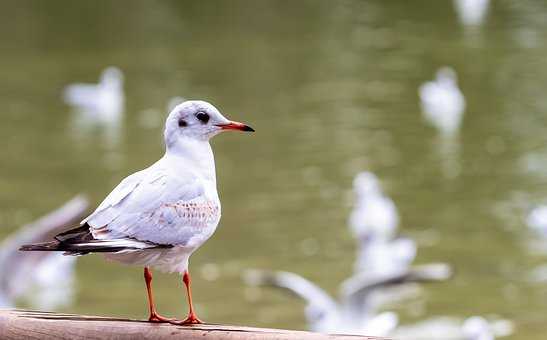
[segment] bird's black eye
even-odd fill
[[[178,122],[179,127],[185,127],[187,126],[187,122],[183,119],[179,119]]]
[[[196,118],[204,124],[206,124],[209,120],[210,118],[208,114],[204,112],[200,111],[201,112],[196,113]]]

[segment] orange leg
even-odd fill
[[[180,325],[199,324],[203,323],[202,321],[198,319],[196,314],[195,314],[193,305],[192,301],[191,286],[191,279],[188,271],[185,271],[183,275],[183,281],[186,287],[187,294],[189,307],[189,312],[188,316],[185,320],[181,321],[172,321],[171,323]]]
[[[169,322],[173,320],[162,316],[157,313],[153,297],[151,281],[152,283],[152,273],[148,267],[144,267],[144,276],[147,290],[149,306],[149,313],[150,313],[148,321],[151,322]]]

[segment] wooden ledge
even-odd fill
[[[128,339],[194,339],[217,340],[221,339],[238,340],[309,340],[314,339],[329,340],[379,340],[380,338],[374,337],[345,335],[328,335],[311,332],[224,325],[208,324],[185,326],[178,326],[167,324],[154,324],[143,321],[117,318],[54,313],[50,312],[15,310],[0,310],[0,339],[10,340],[29,339],[51,340],[64,339]]]

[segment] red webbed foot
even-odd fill
[[[168,322],[175,325],[188,325],[203,324],[203,323],[195,314],[191,314],[184,320],[173,320]]]
[[[160,315],[156,313],[154,313],[150,315],[148,321],[154,323],[168,323],[176,320],[172,318],[167,318]]]

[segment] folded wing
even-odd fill
[[[81,223],[89,225],[94,238],[98,240],[108,240],[129,238],[145,242],[150,242],[163,245],[187,245],[191,246],[195,238],[208,237],[212,231],[210,227],[218,223],[220,216],[220,206],[217,200],[206,197],[202,182],[187,176],[173,176],[159,166],[154,166],[134,174],[122,181],[91,215]]]

